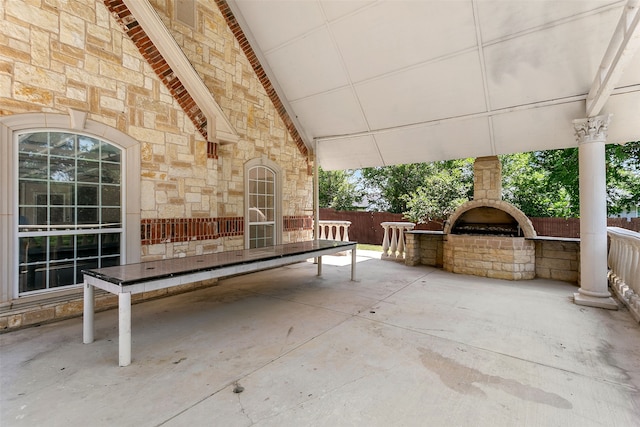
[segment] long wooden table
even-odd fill
[[[274,268],[306,260],[310,258],[317,258],[317,273],[319,277],[322,272],[322,256],[351,250],[351,280],[356,281],[356,243],[330,240],[314,240],[267,247],[223,252],[203,255],[168,259],[88,270],[84,270],[84,295],[83,342],[87,344],[94,341],[94,314],[95,306],[94,287],[118,295],[119,327],[119,366],[128,366],[131,362],[131,295],[199,281]]]

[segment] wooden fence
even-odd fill
[[[366,244],[381,245],[384,231],[380,224],[384,222],[408,221],[401,214],[397,214],[382,212],[345,211],[336,211],[332,209],[320,209],[320,220],[337,220],[350,221],[349,235],[351,240]],[[578,238],[580,229],[578,218],[530,218],[536,231],[539,236],[548,236]],[[608,225],[640,232],[640,218],[608,218]],[[418,224],[415,229],[428,230],[442,230],[443,224],[436,222],[426,224]]]

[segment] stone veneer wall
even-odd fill
[[[87,119],[115,128],[140,142],[141,161],[139,165],[127,165],[128,179],[139,179],[141,190],[140,211],[143,224],[186,219],[212,221],[241,218],[244,214],[244,163],[253,158],[267,158],[277,163],[282,171],[283,243],[311,239],[312,187],[311,166],[298,141],[292,137],[215,3],[202,0],[197,1],[197,24],[193,29],[173,20],[172,1],[152,0],[152,4],[205,83],[240,136],[240,143],[218,147],[216,160],[207,156],[208,144],[170,91],[160,79],[101,0],[47,1],[28,1],[0,0],[0,116],[28,113],[46,113],[67,114],[69,109],[87,113]],[[80,314],[80,289],[0,302],[0,329],[44,322]],[[245,238],[239,233],[218,234],[214,236],[147,242],[142,247],[142,261],[242,248]],[[100,296],[106,306],[111,306],[114,299]],[[172,294],[201,284],[166,291]],[[135,299],[159,296],[141,295]]]
[[[580,273],[580,244],[579,239],[568,239],[549,237],[538,237],[534,239],[524,239],[535,246],[535,277],[579,283]],[[443,267],[444,262],[443,255],[444,251],[443,246],[444,234],[440,232],[414,230],[405,234],[406,247],[405,258],[405,264],[410,266],[423,265],[438,267]],[[482,261],[489,261],[492,257],[471,255]],[[481,264],[476,264],[474,268],[480,268]]]
[[[531,279],[535,278],[535,245],[533,241],[520,237],[457,235],[449,235],[445,236],[443,264],[444,270],[453,272],[493,278],[513,280]]]
[[[405,234],[405,264],[410,266],[423,265],[438,267],[443,267],[443,256],[444,252],[443,247],[443,233],[438,231],[429,231],[415,230]]]
[[[539,238],[535,240],[536,262],[536,277],[579,283],[580,273],[580,239]]]

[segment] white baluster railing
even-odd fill
[[[608,275],[609,284],[618,296],[629,308],[635,319],[640,323],[640,233],[616,227],[608,227],[607,232],[610,242],[608,261],[609,270]]]
[[[319,239],[349,241],[349,237],[348,232],[351,222],[349,221],[319,220]]]
[[[405,247],[404,232],[412,229],[415,227],[415,223],[406,222],[384,222],[380,224],[384,230],[384,235],[382,245],[383,253],[381,259],[387,259],[404,261],[404,251]]]

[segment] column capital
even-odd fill
[[[608,126],[610,122],[612,114],[606,114],[608,115],[603,115],[580,119],[573,120],[574,130],[578,144],[596,142],[606,142],[607,136]]]

